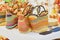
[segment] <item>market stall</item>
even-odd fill
[[[60,5],[59,7],[59,1],[52,0],[54,1],[50,0],[3,0],[5,1],[1,0],[0,3],[1,1],[0,6],[1,4],[0,9],[0,35],[2,35],[9,39],[10,40],[41,40],[39,39],[43,40],[47,39],[45,40],[51,40],[56,38],[60,38],[60,34],[59,36],[60,32],[60,13],[59,15],[60,11],[60,7],[59,9]],[[2,38],[4,39],[3,36]]]

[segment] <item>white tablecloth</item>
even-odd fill
[[[0,27],[0,35],[2,35],[10,39],[11,40],[51,40],[56,38],[60,38],[60,31],[51,33],[52,34],[44,35],[40,35],[37,33],[29,32],[31,33],[24,34],[20,33],[17,29],[12,29],[10,30],[5,28],[7,27]]]

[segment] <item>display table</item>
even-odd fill
[[[37,33],[29,32],[31,33],[24,34],[19,32],[18,29],[15,28],[10,30],[11,29],[6,29],[6,27],[1,26],[0,29],[0,35],[2,35],[10,39],[11,40],[51,40],[56,38],[60,38],[60,31],[51,33],[52,34],[45,35],[41,35]]]

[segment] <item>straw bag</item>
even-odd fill
[[[22,15],[21,13],[18,17],[18,28],[20,32],[25,33],[26,33],[31,31],[31,27],[29,23],[29,21],[27,17],[28,13],[30,9],[30,6],[28,6],[23,10]]]
[[[5,12],[0,12],[0,23],[3,22],[5,22],[5,16],[6,16]]]
[[[16,27],[17,23],[18,20],[16,15],[12,15],[9,13],[5,14],[7,15],[6,19],[7,25],[6,23],[6,28],[11,29],[15,27]]]
[[[0,12],[0,23],[5,22],[6,12],[4,11],[5,12]]]
[[[30,23],[32,27],[32,31],[36,32],[40,32],[38,33],[43,32],[44,32],[48,30],[48,14],[47,16],[48,13],[45,9],[44,6],[40,5],[41,6],[37,6],[33,7],[32,12],[32,14],[31,14],[28,16]],[[41,9],[42,7],[44,10],[42,12]],[[35,10],[36,8],[37,13],[33,10]],[[34,11],[36,13],[35,15],[34,13]]]

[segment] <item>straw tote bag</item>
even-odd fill
[[[36,6],[32,8],[32,14],[31,14],[28,16],[30,24],[32,28],[32,31],[40,33],[40,32],[44,32],[48,30],[48,14],[47,16],[48,12],[45,10],[44,6],[40,5],[38,6]],[[43,8],[43,11],[41,11],[41,8]],[[34,10],[38,11],[37,12],[37,14],[35,11]],[[35,12],[36,14],[33,13]]]
[[[22,15],[21,13],[18,17],[18,30],[23,33],[26,33],[31,31],[31,27],[29,23],[28,17],[26,16],[28,16],[28,12],[30,12],[30,8],[32,7],[28,6],[23,10]]]

